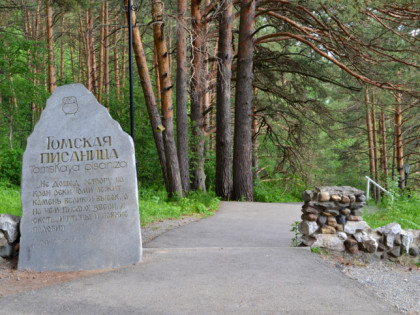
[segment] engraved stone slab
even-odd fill
[[[21,235],[18,269],[41,271],[64,271],[112,268],[130,265],[139,262],[142,253],[134,149],[131,137],[123,131],[118,123],[111,118],[106,108],[99,104],[93,95],[82,84],[72,84],[56,88],[32,133],[27,140],[27,147],[23,157],[21,197],[23,212],[20,229]]]

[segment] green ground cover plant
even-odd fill
[[[203,193],[201,192],[191,192],[189,196],[185,198],[175,198],[168,199],[164,187],[154,186],[151,187],[140,187],[139,192],[139,205],[141,221],[141,225],[145,226],[155,221],[166,219],[176,219],[186,215],[191,215],[210,216],[218,209],[219,201],[214,192]],[[0,213],[6,213],[14,215],[21,216],[22,212],[20,197],[20,188],[6,181],[0,181]]]
[[[389,196],[382,198],[381,202],[377,205],[379,209],[371,213],[364,212],[363,218],[371,228],[375,228],[386,225],[393,222],[400,224],[403,229],[420,229],[420,196],[418,193],[404,194],[394,193],[394,201]]]

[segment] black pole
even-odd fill
[[[133,56],[132,47],[132,41],[133,43],[132,34],[132,30],[133,26],[132,23],[132,11],[133,9],[131,0],[128,0],[128,7],[127,9],[129,13],[128,16],[129,16],[128,20],[129,28],[129,69],[130,91],[130,128],[131,136],[133,140],[133,144],[134,142],[134,106],[133,85],[133,61],[132,54]]]

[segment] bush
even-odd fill
[[[4,180],[0,180],[0,213],[5,213],[20,216],[22,215],[22,210],[20,196],[20,190],[18,186],[15,186]]]
[[[11,149],[0,152],[0,180],[6,181],[19,186],[21,182],[21,175],[23,150],[9,150]]]

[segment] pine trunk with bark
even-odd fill
[[[253,68],[254,46],[253,38],[255,14],[255,0],[245,0],[241,2],[239,32],[238,55],[238,64],[236,80],[235,110],[234,147],[233,170],[233,181],[234,197],[236,200],[243,199],[249,201],[254,201],[254,194],[252,164],[252,112],[253,82]]]
[[[394,131],[395,138],[396,156],[396,163],[397,169],[399,176],[399,187],[404,191],[405,185],[405,176],[403,168],[404,161],[403,146],[402,123],[402,97],[401,93],[397,93],[395,96],[397,103],[395,108]]]
[[[49,91],[51,94],[54,90],[56,86],[56,77],[54,63],[54,59],[53,24],[53,13],[51,5],[50,0],[45,0],[46,11],[47,27],[47,34],[48,56],[48,85]]]
[[[133,27],[132,32],[133,46],[133,50],[143,92],[154,137],[156,147],[158,154],[167,192],[169,193],[170,188],[166,163],[165,150],[162,133],[162,121],[158,110],[151,80],[141,38],[139,29],[137,27]],[[127,21],[129,18],[129,14],[131,14],[133,26],[136,24],[136,16],[134,11],[126,11]],[[124,0],[125,7],[128,7],[128,0]]]
[[[370,178],[374,180],[375,168],[374,144],[373,139],[372,118],[371,114],[370,105],[369,91],[366,87],[365,94],[366,116],[367,133],[368,141],[369,164],[370,172]],[[371,185],[371,189],[373,196],[373,197],[376,201],[376,195],[375,193],[376,191],[373,184]]]
[[[231,0],[225,0],[222,4],[222,12],[219,23],[219,32],[217,61],[218,63],[217,70],[216,101],[216,195],[226,200],[232,198],[232,164],[231,121],[231,89],[232,61],[233,57],[232,48],[233,5]]]
[[[187,102],[187,84],[188,76],[187,53],[187,35],[186,26],[187,4],[187,0],[177,0],[178,10],[177,41],[177,49],[176,60],[177,64],[176,81],[176,115],[178,156],[181,180],[184,193],[188,194],[191,188],[190,184],[189,161],[188,127]]]
[[[169,194],[171,196],[177,194],[182,197],[183,193],[182,185],[180,176],[178,159],[174,133],[173,114],[172,91],[171,75],[169,65],[169,56],[166,43],[164,31],[163,13],[163,4],[161,0],[152,0],[152,7],[154,42],[155,43],[159,73],[159,79],[161,90],[161,94],[163,117],[163,124],[165,128],[163,132],[165,150],[168,176],[170,189]]]
[[[380,124],[381,144],[381,167],[383,171],[385,186],[386,189],[387,187],[387,180],[389,175],[388,172],[388,160],[387,153],[386,134],[386,130],[385,117],[384,108],[385,107],[381,106],[380,119]]]
[[[192,179],[191,188],[194,190],[206,191],[205,181],[204,160],[205,162],[204,149],[205,140],[203,126],[203,106],[202,102],[203,90],[203,77],[204,73],[203,64],[203,55],[201,50],[203,45],[202,29],[203,29],[201,10],[200,10],[201,0],[192,0],[191,3],[192,29],[192,55],[191,78],[191,120],[192,130],[191,149],[192,153],[191,164],[191,171]]]

